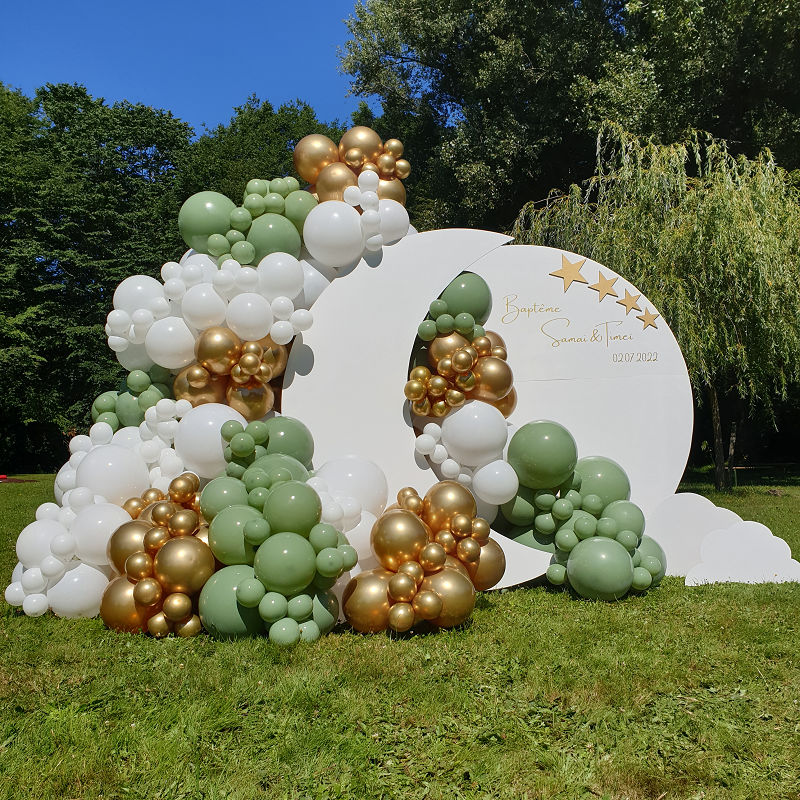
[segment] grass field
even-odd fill
[[[678,579],[667,579],[657,592],[616,604],[585,603],[541,587],[481,596],[471,623],[461,630],[404,638],[336,633],[312,645],[281,651],[262,639],[220,644],[208,638],[163,641],[112,634],[97,620],[27,619],[3,604],[0,620],[0,797],[63,798],[471,798],[800,798],[800,585],[685,588]],[[789,477],[771,495],[767,484],[744,486],[728,495],[715,495],[699,475],[688,487],[747,517],[767,524],[800,554],[800,482]],[[13,542],[40,502],[50,499],[51,479],[33,475],[37,482],[0,485],[0,574],[5,585],[14,562]]]

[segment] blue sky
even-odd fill
[[[202,133],[202,124],[212,127],[229,120],[235,107],[253,93],[276,106],[299,97],[313,106],[322,120],[348,120],[359,99],[348,96],[349,78],[339,73],[337,50],[349,37],[344,21],[352,12],[355,0],[334,0],[288,3],[271,0],[224,2],[169,0],[121,3],[114,0],[9,2],[1,10],[4,35],[0,41],[0,81],[30,94],[43,83],[72,82],[84,84],[91,94],[111,102],[125,99],[167,109]]]

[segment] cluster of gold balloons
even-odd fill
[[[397,139],[389,139],[384,143],[375,131],[365,126],[355,126],[343,135],[338,145],[329,138],[321,134],[312,134],[304,137],[295,146],[293,155],[295,171],[310,184],[309,189],[321,202],[329,200],[342,200],[344,191],[349,186],[357,186],[357,176],[363,171],[373,171],[379,175],[378,196],[382,199],[392,199],[405,205],[406,192],[402,182],[410,173],[411,167],[409,162],[403,158],[403,144]]]
[[[466,399],[480,400],[495,406],[508,418],[518,403],[513,383],[513,374],[508,364],[505,343],[499,335],[491,331],[471,341],[456,331],[449,334],[437,336],[429,345],[428,356],[430,367],[418,366],[411,369],[404,391],[406,398],[411,401],[412,412],[418,416],[444,417],[453,409],[463,405]]]
[[[250,421],[260,419],[272,409],[275,401],[275,387],[270,385],[271,381],[283,374],[288,358],[288,348],[277,344],[268,336],[258,341],[243,341],[227,327],[211,327],[201,333],[196,344],[197,362],[183,369],[174,379],[173,390],[176,401],[184,398],[196,406],[206,403],[221,403],[229,405]]]
[[[378,632],[388,628],[404,633],[425,619],[437,627],[454,627],[464,622],[472,614],[476,591],[491,588],[499,581],[505,570],[505,558],[501,547],[489,537],[490,527],[487,521],[476,516],[476,501],[467,488],[454,481],[442,481],[431,488],[422,499],[411,486],[398,492],[397,504],[387,509],[374,525],[371,534],[371,548],[381,567],[360,573],[349,582],[342,597],[343,610],[348,623],[359,632]]]
[[[216,562],[208,543],[208,529],[199,510],[199,479],[193,473],[185,473],[171,481],[168,497],[156,489],[147,490],[140,498],[130,498],[123,506],[135,519],[120,526],[112,535],[106,548],[110,565],[118,576],[109,583],[102,597],[100,615],[106,626],[114,630],[133,633],[147,631],[158,639],[174,632],[177,636],[188,637],[196,635],[203,629],[196,611],[196,603],[200,590],[216,569]]]

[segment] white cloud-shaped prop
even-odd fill
[[[790,548],[786,542],[773,534],[765,525],[751,521],[743,521],[725,529],[712,531],[704,538],[700,549],[701,561],[686,573],[686,586],[696,586],[711,583],[735,582],[748,583],[767,583],[800,582],[800,562],[792,559]]]

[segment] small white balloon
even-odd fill
[[[168,369],[174,370],[181,369],[194,361],[195,338],[182,317],[170,316],[155,322],[148,332],[144,345],[148,355],[154,362]]]
[[[181,399],[176,401],[175,408],[175,417],[180,418],[191,410],[193,407],[190,401],[185,399]]]
[[[5,590],[5,599],[7,603],[13,607],[18,607],[22,606],[25,599],[25,594],[20,581],[15,581],[10,583]]]
[[[268,300],[283,296],[293,300],[300,293],[304,286],[304,271],[302,265],[295,257],[287,253],[277,252],[268,255],[260,261],[257,268],[260,290]]]
[[[75,510],[68,506],[64,506],[60,512],[58,521],[65,529],[69,530],[77,514]]]
[[[375,210],[379,210],[379,198],[376,191],[363,191],[361,197],[361,207],[364,211]]]
[[[472,486],[474,494],[487,503],[494,505],[506,503],[515,497],[519,488],[518,476],[512,467],[504,460],[498,459],[477,469],[473,474]]]
[[[132,426],[126,426],[116,431],[112,438],[111,443],[125,447],[129,449],[136,450],[140,445],[142,440],[138,427]]]
[[[429,457],[431,461],[435,464],[442,464],[448,457],[448,452],[446,448],[441,444],[436,444],[433,451]]]
[[[346,204],[353,206],[359,206],[361,201],[361,189],[357,186],[347,186],[343,192],[343,199]]]
[[[416,437],[415,442],[415,450],[422,455],[428,456],[432,454],[435,448],[437,443],[435,439],[427,433],[424,433]]]
[[[298,309],[293,312],[289,318],[289,321],[295,330],[301,332],[309,330],[313,323],[313,317],[310,311],[303,309]]]
[[[92,443],[90,437],[86,435],[76,435],[70,440],[69,447],[70,453],[82,451],[88,452],[92,447]]]
[[[172,261],[170,262],[166,262],[162,267],[160,272],[163,282],[173,278],[179,278],[182,273],[181,265],[176,262]]]
[[[220,270],[234,275],[238,273],[242,268],[242,266],[239,262],[232,258],[228,258],[224,260],[220,266]]]
[[[113,428],[107,422],[97,422],[92,425],[89,431],[89,437],[93,445],[101,445],[110,443],[114,434]]]
[[[122,353],[129,348],[130,343],[128,339],[118,336],[109,336],[107,342],[109,348],[116,353]]]
[[[258,291],[259,283],[259,274],[253,267],[245,266],[235,275],[235,284],[238,289],[247,292],[254,292]]]
[[[203,271],[199,264],[189,261],[182,267],[181,278],[188,289],[200,283],[203,279]]]
[[[178,423],[177,419],[171,419],[158,423],[157,429],[158,437],[170,443],[174,438]]]
[[[244,340],[259,340],[269,333],[273,318],[269,303],[266,298],[259,294],[252,292],[247,292],[238,295],[230,301],[226,314],[226,321],[231,330]]]
[[[380,234],[375,234],[367,238],[365,244],[366,249],[374,252],[381,249],[384,243],[384,237]]]
[[[34,617],[41,616],[47,612],[49,608],[48,598],[44,593],[28,594],[24,600],[22,606],[24,612],[27,616]]]
[[[68,462],[58,471],[55,481],[56,486],[63,492],[68,491],[76,486],[76,472]]]
[[[433,438],[435,442],[439,442],[441,438],[441,426],[434,422],[432,422],[425,425],[423,429],[423,433]]]
[[[59,579],[65,573],[65,564],[53,554],[44,557],[40,565],[40,568],[43,576],[50,582],[54,582]]]
[[[377,192],[379,184],[379,178],[378,174],[371,171],[363,171],[358,178],[358,187],[364,192]]]
[[[185,320],[191,325],[199,330],[203,330],[209,327],[221,325],[225,321],[226,304],[212,285],[205,283],[200,283],[188,290],[183,298],[182,305],[182,312]],[[232,279],[228,278],[227,273],[217,273],[225,276],[232,286]]]
[[[81,509],[92,504],[94,501],[94,493],[88,487],[77,487],[69,493],[68,503],[71,508],[77,512]]]
[[[292,325],[289,321],[281,320],[274,323],[271,327],[269,333],[273,341],[279,345],[285,345],[289,343],[294,336],[294,329]]]
[[[137,309],[133,314],[131,318],[134,326],[148,326],[152,324],[155,320],[153,313],[148,309],[143,308],[141,309]]]
[[[382,199],[379,204],[380,224],[380,231],[386,244],[391,244],[397,241],[403,237],[408,233],[409,223],[409,216],[407,211],[403,205],[396,201],[391,199]]]
[[[153,315],[154,320],[162,319],[168,315],[170,310],[170,305],[168,300],[164,297],[158,297],[160,298],[155,298],[148,303],[147,308]]]
[[[443,476],[448,479],[457,479],[461,469],[459,463],[449,457],[440,464],[440,469]]]
[[[151,277],[143,275],[134,275],[123,280],[116,288],[113,298],[113,308],[125,311],[129,314],[140,308],[147,307],[149,301],[164,296],[164,288],[159,281]]]
[[[175,414],[176,401],[168,398],[163,398],[156,403],[155,407],[158,419],[163,421],[173,418]]]
[[[35,567],[26,570],[21,577],[21,584],[26,594],[35,594],[42,593],[45,589],[47,584],[47,580],[39,567]]]
[[[127,311],[117,309],[110,311],[107,317],[107,325],[113,335],[118,336],[124,336],[127,332],[131,323],[131,316]]]
[[[381,220],[379,212],[376,210],[367,210],[362,213],[361,218],[361,223],[365,236],[370,236],[380,232],[380,224]]]
[[[56,503],[51,502],[47,502],[40,505],[35,512],[35,520],[57,520],[60,509]]]
[[[271,310],[273,315],[276,320],[288,320],[294,311],[294,307],[291,300],[287,297],[283,296],[279,296],[272,300],[271,305]]]

